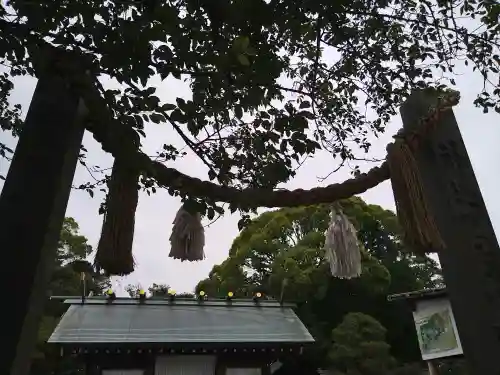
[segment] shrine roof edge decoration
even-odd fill
[[[74,305],[78,304],[95,305],[165,305],[188,306],[219,306],[242,307],[278,308],[289,308],[293,309],[297,307],[296,304],[289,302],[281,302],[274,300],[268,300],[264,299],[256,301],[249,298],[236,298],[229,300],[221,298],[207,298],[202,300],[193,298],[177,297],[172,300],[167,297],[151,297],[141,300],[139,298],[121,297],[117,297],[111,300],[105,296],[98,296],[86,297],[82,300],[81,296],[53,296],[49,299],[56,300],[62,300],[64,304]]]

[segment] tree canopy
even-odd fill
[[[390,354],[390,347],[385,341],[386,329],[376,320],[370,316],[365,314],[352,312],[346,315],[343,320],[332,332],[333,344],[329,354],[331,359],[341,371],[343,373],[351,375],[386,375],[395,365],[395,361]]]
[[[149,296],[153,298],[157,297],[159,298],[163,298],[168,296],[171,289],[167,284],[160,284],[154,283],[146,289]],[[125,287],[125,290],[132,299],[138,297],[139,293],[143,288],[140,284],[130,284]],[[175,296],[182,298],[194,298],[194,294],[190,293],[176,293]]]
[[[413,320],[407,306],[386,302],[388,294],[435,287],[441,284],[440,269],[432,258],[425,256],[416,256],[404,250],[399,225],[395,214],[375,205],[366,204],[359,198],[355,197],[341,202],[342,208],[358,230],[359,239],[363,246],[363,270],[360,278],[349,280],[336,279],[331,276],[328,264],[324,258],[324,234],[329,222],[329,206],[314,206],[298,208],[287,208],[263,213],[249,224],[234,241],[229,252],[229,256],[222,264],[214,266],[208,277],[196,286],[196,291],[204,290],[210,297],[223,295],[232,290],[237,297],[250,296],[259,291],[273,298],[296,302],[298,315],[315,337],[318,344],[310,362],[317,366],[332,366],[331,354],[333,342],[332,333],[350,313],[359,313],[371,316],[387,330],[385,339],[391,348],[390,354],[400,363],[418,361],[420,357],[416,336],[407,334],[415,330]]]
[[[159,144],[156,161],[166,162],[183,156],[186,150],[198,156],[207,167],[209,179],[228,186],[273,188],[293,177],[300,162],[320,149],[329,152],[342,163],[355,159],[370,148],[370,134],[379,134],[411,89],[453,83],[453,77],[462,72],[462,62],[483,77],[485,84],[475,102],[486,111],[491,108],[500,112],[499,63],[499,4],[489,0],[420,1],[408,0],[303,1],[275,0],[188,0],[99,1],[88,0],[49,2],[11,0],[0,6],[0,43],[3,47],[0,63],[8,68],[0,77],[0,126],[16,136],[22,129],[21,108],[7,103],[15,75],[34,75],[34,52],[46,44],[77,51],[88,59],[90,71],[96,76],[109,78],[121,84],[120,89],[99,86],[100,95],[122,128],[130,128],[145,138],[144,123],[166,124],[179,134],[185,145]],[[158,79],[187,80],[193,96],[166,103],[156,93]],[[185,182],[169,188],[169,193],[186,197],[193,193]],[[213,198],[207,189],[204,197],[198,197],[202,212]],[[154,182],[144,178],[143,187],[153,189]],[[13,151],[3,144],[0,153],[7,156]],[[242,205],[232,205],[231,210],[250,208]],[[215,215],[213,201],[207,214]],[[91,189],[97,184],[90,183],[80,188]]]
[[[105,288],[110,287],[109,279],[98,273],[94,270],[92,264],[86,260],[93,250],[86,237],[80,234],[78,223],[72,218],[65,218],[61,231],[54,271],[51,277],[47,296],[81,296],[81,272],[85,272],[87,293],[92,292],[96,295],[102,294]],[[32,366],[34,373],[47,374],[52,374],[54,370],[68,367],[68,371],[75,369],[74,361],[60,363],[60,354],[58,350],[46,342],[55,328],[60,317],[64,312],[67,306],[62,305],[60,301],[54,300],[48,300],[45,304],[45,310],[39,330],[37,346]]]

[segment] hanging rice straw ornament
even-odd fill
[[[139,171],[124,160],[120,159],[115,159],[111,176],[108,185],[109,189],[106,202],[106,207],[101,234],[97,249],[95,260],[96,268],[104,270],[107,275],[118,275],[122,276],[127,275],[133,272],[135,263],[132,252],[135,223],[135,215],[138,203],[138,189]]]
[[[346,216],[340,209],[332,208],[331,213],[331,220],[328,228],[325,234],[325,254],[330,266],[331,272],[333,276],[338,278],[349,279],[361,276],[361,254],[356,230],[353,225]]]
[[[177,213],[173,223],[172,233],[170,237],[171,249],[169,257],[183,261],[191,261],[189,262],[204,260],[205,256],[204,250],[205,240],[204,228],[201,221],[201,216],[198,212],[194,213],[190,213],[185,206],[182,206]]]

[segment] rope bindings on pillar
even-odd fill
[[[449,110],[458,103],[459,93],[455,91],[450,91],[439,96],[437,106],[430,109],[428,115],[413,132],[406,134],[399,132],[395,137],[395,142],[387,146],[387,160],[389,167],[392,187],[399,221],[404,230],[404,243],[414,251],[420,253],[438,251],[446,246],[442,239],[430,209],[421,179],[414,153],[421,143],[437,124],[441,114]]]

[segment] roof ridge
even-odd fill
[[[113,305],[143,305],[182,306],[215,306],[238,307],[275,308],[295,308],[297,304],[291,303],[281,303],[275,300],[261,300],[255,301],[252,299],[234,299],[230,300],[218,299],[212,299],[200,300],[192,298],[176,298],[173,300],[166,298],[148,298],[144,300],[141,300],[137,298],[121,297],[117,297],[111,300],[105,296],[98,296],[88,297],[83,300],[79,297],[67,296],[69,297],[51,297],[51,299],[56,299],[63,300],[64,304],[79,305],[83,304],[88,305],[100,305],[104,304]]]

